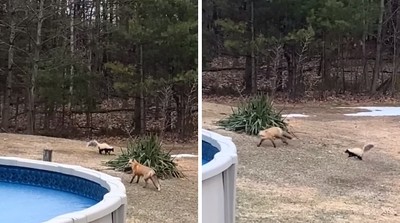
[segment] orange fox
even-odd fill
[[[136,176],[137,176],[137,180],[136,183],[138,183],[141,176],[145,177],[144,178],[145,184],[144,188],[146,188],[148,183],[148,179],[150,179],[153,183],[153,184],[157,189],[159,191],[161,190],[161,186],[160,185],[157,177],[155,172],[152,168],[145,166],[141,164],[135,160],[130,159],[129,162],[132,168],[132,172],[133,176],[130,182],[131,184]]]
[[[259,145],[258,143],[257,147],[261,146],[262,142],[267,139],[271,141],[274,147],[275,149],[276,147],[276,146],[273,140],[278,139],[279,139],[284,143],[287,145],[288,143],[286,139],[292,139],[292,137],[291,135],[280,128],[278,127],[273,127],[266,129],[259,132],[259,135],[261,139]]]

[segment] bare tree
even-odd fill
[[[34,46],[33,69],[30,80],[30,85],[28,95],[28,103],[27,130],[28,134],[33,134],[34,132],[34,128],[35,122],[34,118],[35,108],[35,89],[36,79],[38,75],[39,69],[40,52],[41,48],[42,27],[44,19],[44,0],[40,0],[39,3],[37,18],[37,23],[36,38]]]
[[[143,46],[141,43],[140,48],[140,89],[140,127],[141,125],[140,132],[142,134],[144,134],[146,130],[146,123],[145,110],[144,91],[144,73],[143,66],[144,68],[143,61]]]
[[[367,64],[366,45],[366,41],[368,29],[368,27],[366,19],[367,19],[366,14],[366,9],[365,0],[362,0],[363,12],[363,24],[362,43],[362,64],[363,68],[362,72],[363,84],[364,86],[368,86],[367,68]]]
[[[172,87],[171,85],[167,85],[161,89],[159,99],[161,102],[161,121],[160,134],[160,138],[163,139],[165,132],[167,128],[170,124],[171,119],[169,118],[168,117],[168,112],[172,99],[173,92]]]
[[[70,11],[69,9],[70,17],[70,48],[71,58],[73,58],[75,51],[75,34],[74,30],[75,22],[75,0],[72,0],[70,4]],[[71,106],[73,94],[73,89],[74,69],[74,65],[75,64],[71,63],[70,68],[70,80],[69,93],[69,97],[67,109],[70,110],[71,110]]]
[[[283,54],[283,45],[280,43],[279,43],[270,51],[272,51],[272,55],[270,55],[272,62],[272,73],[271,92],[271,96],[274,97],[276,92],[277,87],[278,73],[278,69],[281,58]]]
[[[4,103],[3,107],[2,116],[2,125],[3,129],[7,131],[9,126],[10,112],[10,105],[12,89],[13,66],[14,62],[14,43],[16,32],[16,22],[14,17],[15,13],[15,7],[14,2],[13,0],[9,0],[8,3],[8,8],[7,10],[10,17],[10,34],[9,39],[8,60],[8,64],[7,69],[8,67],[6,82],[6,89],[3,103]]]
[[[397,4],[396,13],[396,17],[392,19],[393,33],[393,59],[392,64],[393,62],[393,68],[391,80],[391,93],[393,97],[396,91],[396,79],[398,67],[398,59],[397,54],[398,56],[398,50],[397,46],[398,44],[397,42],[398,34],[400,30],[400,15],[399,10],[398,12],[400,6],[398,5]],[[400,0],[397,3],[400,4]]]
[[[256,71],[255,52],[255,38],[254,21],[254,0],[251,0],[251,47],[251,84],[251,92],[253,95],[257,93],[257,75]]]
[[[182,136],[186,136],[190,134],[194,131],[193,118],[192,114],[193,110],[193,105],[196,104],[197,98],[197,88],[198,90],[197,84],[192,84],[192,85],[189,92],[188,93],[187,100],[186,100],[183,120],[184,120],[182,124],[183,131],[186,133]]]
[[[382,33],[383,23],[383,19],[385,8],[385,2],[386,1],[382,0],[380,2],[380,12],[378,24],[377,42],[376,53],[375,65],[374,66],[372,81],[371,86],[371,94],[372,94],[376,93],[378,77],[378,75],[380,71],[381,53],[382,45]]]

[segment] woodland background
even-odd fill
[[[90,138],[96,136],[117,136],[138,135],[152,132],[173,140],[185,141],[197,138],[197,22],[197,0],[149,0],[145,1],[131,0],[0,0],[0,91],[1,131],[73,138]]]
[[[204,97],[221,96],[233,96],[263,93],[293,101],[308,100],[325,100],[332,97],[342,97],[349,98],[358,97],[371,98],[396,97],[400,87],[399,74],[400,0],[309,0],[305,1],[285,0],[203,0],[203,93]]]

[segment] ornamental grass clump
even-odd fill
[[[166,152],[162,150],[162,144],[158,137],[154,135],[148,135],[143,137],[139,137],[135,139],[131,139],[128,143],[127,149],[122,149],[122,154],[116,158],[107,162],[106,165],[113,167],[117,170],[121,171],[125,171],[129,169],[128,163],[129,159],[136,159],[140,163],[154,169],[158,177],[163,178],[167,178],[174,177],[179,178],[184,177],[183,173],[177,169],[177,166],[170,154],[170,152]]]
[[[288,125],[285,121],[281,114],[282,111],[277,111],[274,107],[273,100],[265,95],[258,95],[251,99],[240,104],[237,109],[232,109],[233,113],[225,119],[220,120],[217,124],[227,130],[237,132],[244,132],[250,135],[257,135],[259,131],[270,127],[279,127],[286,131]]]

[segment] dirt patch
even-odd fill
[[[183,158],[175,159],[179,167],[187,177],[182,179],[172,179],[160,180],[162,188],[161,192],[156,191],[150,184],[148,188],[143,188],[144,182],[140,180],[139,185],[135,183],[130,184],[131,175],[114,171],[102,164],[114,158],[121,152],[117,148],[114,155],[99,155],[97,149],[90,147],[86,148],[86,142],[59,138],[26,135],[10,134],[1,133],[0,136],[0,156],[17,157],[41,160],[43,149],[48,148],[53,149],[53,161],[56,162],[77,165],[101,171],[114,176],[120,177],[126,188],[128,200],[127,223],[156,223],[160,222],[181,223],[192,223],[197,222],[198,196],[198,185],[197,175],[198,163],[197,158]],[[197,145],[165,145],[164,149],[168,151],[173,150],[172,154],[184,153],[197,154]]]
[[[286,105],[277,105],[286,108],[284,113],[303,113],[311,116],[307,118],[288,118],[287,121],[300,139],[291,140],[287,146],[278,140],[276,150],[267,141],[260,147],[255,147],[259,141],[257,137],[225,131],[215,125],[216,121],[231,113],[231,106],[209,102],[203,102],[203,127],[232,138],[237,147],[239,160],[237,186],[237,222],[400,222],[400,209],[398,205],[400,201],[400,158],[398,140],[400,133],[400,117],[347,117],[342,114],[357,111],[326,105],[320,106],[304,104],[294,106]],[[363,161],[348,158],[344,151],[348,148],[361,146],[369,141],[377,146],[366,154]]]

